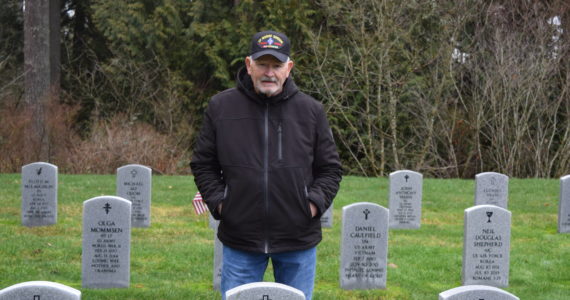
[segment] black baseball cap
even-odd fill
[[[278,59],[279,61],[284,62],[288,60],[290,52],[290,42],[288,38],[285,34],[279,32],[273,31],[263,31],[257,33],[253,35],[251,42],[250,51],[250,55],[254,60],[264,55],[271,55]]]

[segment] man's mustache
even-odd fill
[[[264,76],[259,80],[264,81],[275,82],[276,84],[277,80],[278,79],[271,77],[266,77]]]

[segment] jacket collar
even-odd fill
[[[237,74],[236,80],[237,88],[243,93],[250,99],[254,101],[264,105],[268,103],[271,104],[276,104],[287,100],[297,93],[298,89],[292,78],[290,77],[285,80],[282,92],[276,95],[269,97],[255,92],[252,80],[245,67],[242,67]]]

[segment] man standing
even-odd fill
[[[209,103],[199,137],[193,153],[191,168],[198,188],[215,219],[221,220],[218,230],[218,237],[223,245],[223,254],[221,288],[224,299],[226,291],[243,284],[262,281],[270,258],[273,263],[275,281],[302,290],[308,300],[312,298],[316,265],[316,246],[322,239],[320,217],[331,204],[338,190],[342,172],[340,160],[322,104],[300,91],[289,76],[294,64],[290,57],[290,40],[282,33],[271,31],[255,33],[251,41],[250,55],[245,58],[245,69],[241,69],[237,76],[237,87],[226,90],[214,96]]]

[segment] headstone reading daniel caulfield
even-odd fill
[[[54,282],[44,281],[30,281],[13,285],[4,289],[0,290],[0,300],[77,300],[81,299],[81,293],[80,291],[65,285]]]
[[[416,229],[420,228],[421,222],[422,197],[423,175],[417,172],[406,170],[402,170],[391,173],[389,177],[389,216],[391,229]]]
[[[462,277],[463,285],[485,285],[499,287],[507,287],[509,282],[509,265],[511,222],[511,212],[495,205],[480,205],[469,208],[465,210],[463,262]]]
[[[135,164],[131,164],[117,168],[116,189],[117,196],[131,201],[132,205],[132,215],[131,219],[133,227],[150,227],[150,222],[151,202],[152,170],[145,166]]]
[[[340,284],[342,289],[382,289],[386,287],[387,262],[388,242],[388,209],[373,203],[361,202],[345,206],[342,213],[340,276]]]
[[[27,226],[43,226],[52,225],[57,223],[58,193],[58,170],[57,166],[43,162],[37,162],[26,165],[22,167],[22,181],[21,186],[22,198],[21,215],[22,225]]]
[[[82,275],[82,287],[87,288],[125,288],[130,286],[130,251],[131,229],[131,202],[123,198],[112,196],[99,196],[84,202],[83,209]]]

